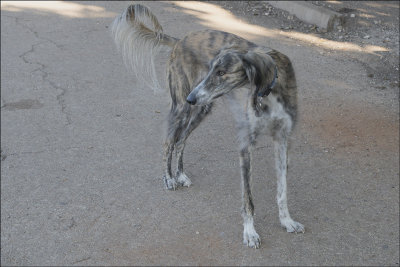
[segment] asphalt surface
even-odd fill
[[[190,137],[185,152],[185,166],[194,186],[173,191],[164,190],[162,179],[162,142],[166,115],[169,108],[168,92],[156,94],[136,81],[134,76],[124,65],[111,37],[109,26],[115,16],[128,6],[130,2],[64,2],[48,3],[1,2],[1,265],[305,265],[399,265],[399,114],[398,87],[378,89],[372,85],[364,65],[353,59],[359,55],[379,56],[381,45],[360,47],[355,44],[321,40],[321,46],[307,34],[302,35],[280,30],[278,21],[267,16],[249,16],[244,8],[247,2],[234,2],[229,8],[219,3],[147,2],[168,34],[181,39],[187,32],[208,28],[228,31],[279,50],[290,57],[296,70],[299,90],[300,118],[291,143],[288,182],[288,205],[293,218],[306,226],[306,234],[289,234],[280,226],[275,198],[276,184],[271,139],[261,138],[254,151],[253,171],[255,210],[255,226],[262,240],[261,249],[249,249],[242,244],[241,194],[239,164],[233,119],[224,100],[218,100],[213,113]],[[161,54],[157,68],[160,77],[164,77],[164,64],[169,55],[166,51]]]

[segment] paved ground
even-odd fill
[[[289,207],[293,218],[306,225],[306,234],[288,234],[280,227],[275,202],[275,183],[271,143],[267,138],[260,141],[254,152],[254,194],[256,210],[255,224],[263,242],[260,250],[248,249],[241,244],[240,180],[233,121],[223,100],[219,100],[213,114],[194,132],[187,145],[185,163],[194,186],[172,192],[164,190],[161,180],[161,151],[163,124],[168,108],[169,98],[167,93],[157,95],[140,85],[124,66],[111,38],[108,27],[114,16],[128,6],[128,2],[78,2],[46,3],[1,2],[1,265],[399,265],[399,113],[398,62],[392,79],[385,80],[386,69],[372,63],[397,54],[387,41],[364,44],[358,39],[342,41],[310,31],[285,28],[288,19],[260,3],[250,2],[191,3],[147,2],[160,21],[166,33],[179,37],[192,30],[212,28],[233,32],[260,44],[266,44],[287,54],[294,61],[299,87],[300,120],[293,137],[288,181],[289,191]],[[398,25],[398,18],[389,13],[399,7],[393,2],[381,2],[380,17],[390,17]],[[167,53],[161,56],[158,71],[162,75]],[[396,35],[390,37],[398,44],[398,26]]]

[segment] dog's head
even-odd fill
[[[246,53],[242,53],[232,49],[223,50],[211,61],[209,71],[205,77],[192,91],[187,98],[187,102],[193,105],[204,105],[210,103],[215,99],[237,88],[242,87],[247,84],[251,84],[254,109],[257,96],[263,96],[269,93],[271,85],[274,84],[276,76],[276,66],[274,61],[268,54],[255,52],[250,51]]]

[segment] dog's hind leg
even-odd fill
[[[253,217],[254,213],[254,206],[252,198],[251,187],[251,154],[247,145],[246,147],[242,148],[240,152],[240,164],[242,180],[242,215],[244,222],[243,240],[244,244],[250,247],[255,248],[259,248],[261,242],[259,236],[255,230],[254,225]]]
[[[279,218],[282,226],[286,228],[288,232],[293,232],[297,233],[306,231],[303,225],[293,220],[290,215],[288,210],[287,201],[287,185],[286,181],[287,171],[287,138],[281,135],[280,137],[274,140],[275,161],[277,176],[277,200],[279,211]]]
[[[178,183],[178,185],[183,186],[189,187],[192,183],[191,181],[185,173],[184,174],[183,167],[183,153],[185,145],[185,143],[184,141],[180,141],[180,142],[176,144],[177,164],[176,179]]]
[[[186,122],[186,127],[184,131],[182,131],[177,141],[175,146],[177,157],[176,179],[179,185],[189,187],[192,183],[191,181],[184,172],[183,167],[183,155],[185,144],[187,139],[191,133],[211,111],[212,104],[207,105],[199,107],[193,106],[191,108],[190,114],[190,118]]]
[[[166,188],[171,190],[175,190],[177,186],[177,184],[175,179],[171,174],[171,170],[172,154],[174,146],[174,140],[172,139],[167,138],[165,142],[164,143],[164,155],[163,160],[165,168],[165,172],[163,178],[164,183]]]
[[[185,122],[186,116],[189,112],[190,108],[186,104],[182,105],[178,105],[174,104],[176,105],[172,105],[168,118],[167,135],[164,144],[164,155],[163,159],[165,170],[164,176],[163,177],[164,183],[167,189],[174,190],[176,189],[177,185],[176,179],[172,175],[171,167],[173,150],[174,150],[177,140],[181,133],[186,127]]]

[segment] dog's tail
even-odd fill
[[[126,65],[131,67],[137,78],[157,91],[160,87],[156,74],[154,60],[162,45],[172,47],[180,40],[163,33],[162,27],[155,16],[150,11],[147,7],[139,4],[134,5],[131,5],[122,13],[116,17],[111,26],[112,33],[117,47],[121,50],[124,61]],[[150,24],[150,27],[145,26]]]

